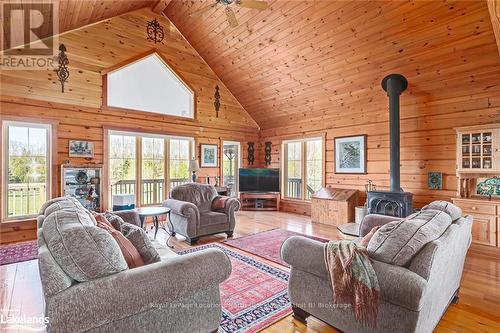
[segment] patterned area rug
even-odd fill
[[[38,253],[37,240],[24,242],[12,244],[0,245],[0,266],[14,263],[37,259]]]
[[[229,278],[220,285],[223,311],[222,320],[218,333],[238,333],[242,332],[251,333],[256,332],[285,317],[292,312],[287,292],[287,287],[289,275],[287,272],[280,270],[228,249],[221,245],[212,243],[198,247],[177,252],[182,255],[208,248],[217,248],[222,250],[229,256],[232,266],[232,272]]]
[[[225,244],[242,250],[248,252],[284,266],[289,267],[281,258],[280,253],[281,246],[286,239],[292,236],[302,236],[325,243],[329,241],[326,239],[315,237],[291,231],[280,229],[273,229],[275,230],[266,231],[251,235],[235,239],[229,239],[223,242]]]

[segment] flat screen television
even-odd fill
[[[239,168],[239,192],[280,192],[280,182],[279,169],[265,168]]]

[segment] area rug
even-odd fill
[[[0,245],[0,266],[15,263],[26,261],[34,259],[37,259],[38,253],[37,241],[29,241],[25,242],[12,244]]]
[[[325,243],[329,241],[323,238],[315,237],[291,231],[280,229],[274,229],[272,230],[263,232],[235,239],[229,239],[223,242],[224,244],[243,250],[284,266],[289,267],[289,265],[281,259],[280,252],[282,243],[288,238],[292,236],[301,236],[316,240]]]
[[[287,290],[289,274],[282,270],[270,266],[229,249],[221,245],[213,243],[177,252],[182,255],[209,248],[219,248],[229,256],[232,266],[232,272],[229,278],[220,285],[223,312],[221,324],[218,333],[251,333],[256,332],[287,316],[292,312]]]

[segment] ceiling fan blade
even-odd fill
[[[200,16],[202,15],[210,9],[215,7],[217,4],[218,3],[213,3],[213,4],[206,6],[196,10],[189,14],[191,16]]]
[[[228,6],[226,6],[225,11],[227,19],[228,22],[231,27],[236,27],[238,26],[238,22],[235,15],[234,11]]]
[[[266,1],[248,0],[237,0],[236,3],[238,5],[242,7],[251,8],[260,10],[264,10],[268,8],[269,6],[267,2]]]

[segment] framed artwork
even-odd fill
[[[207,144],[201,144],[201,150],[200,159],[201,159],[200,163],[201,167],[218,167],[218,147],[217,145]]]
[[[442,188],[442,173],[440,172],[429,172],[428,175],[428,188],[431,189],[436,189],[441,190]]]
[[[70,140],[69,143],[69,157],[73,157],[92,158],[94,157],[94,143],[90,141],[86,141]]]
[[[360,136],[338,137],[334,138],[335,154],[335,173],[354,174],[366,174],[366,162],[367,158],[366,147],[366,135],[358,135]]]

